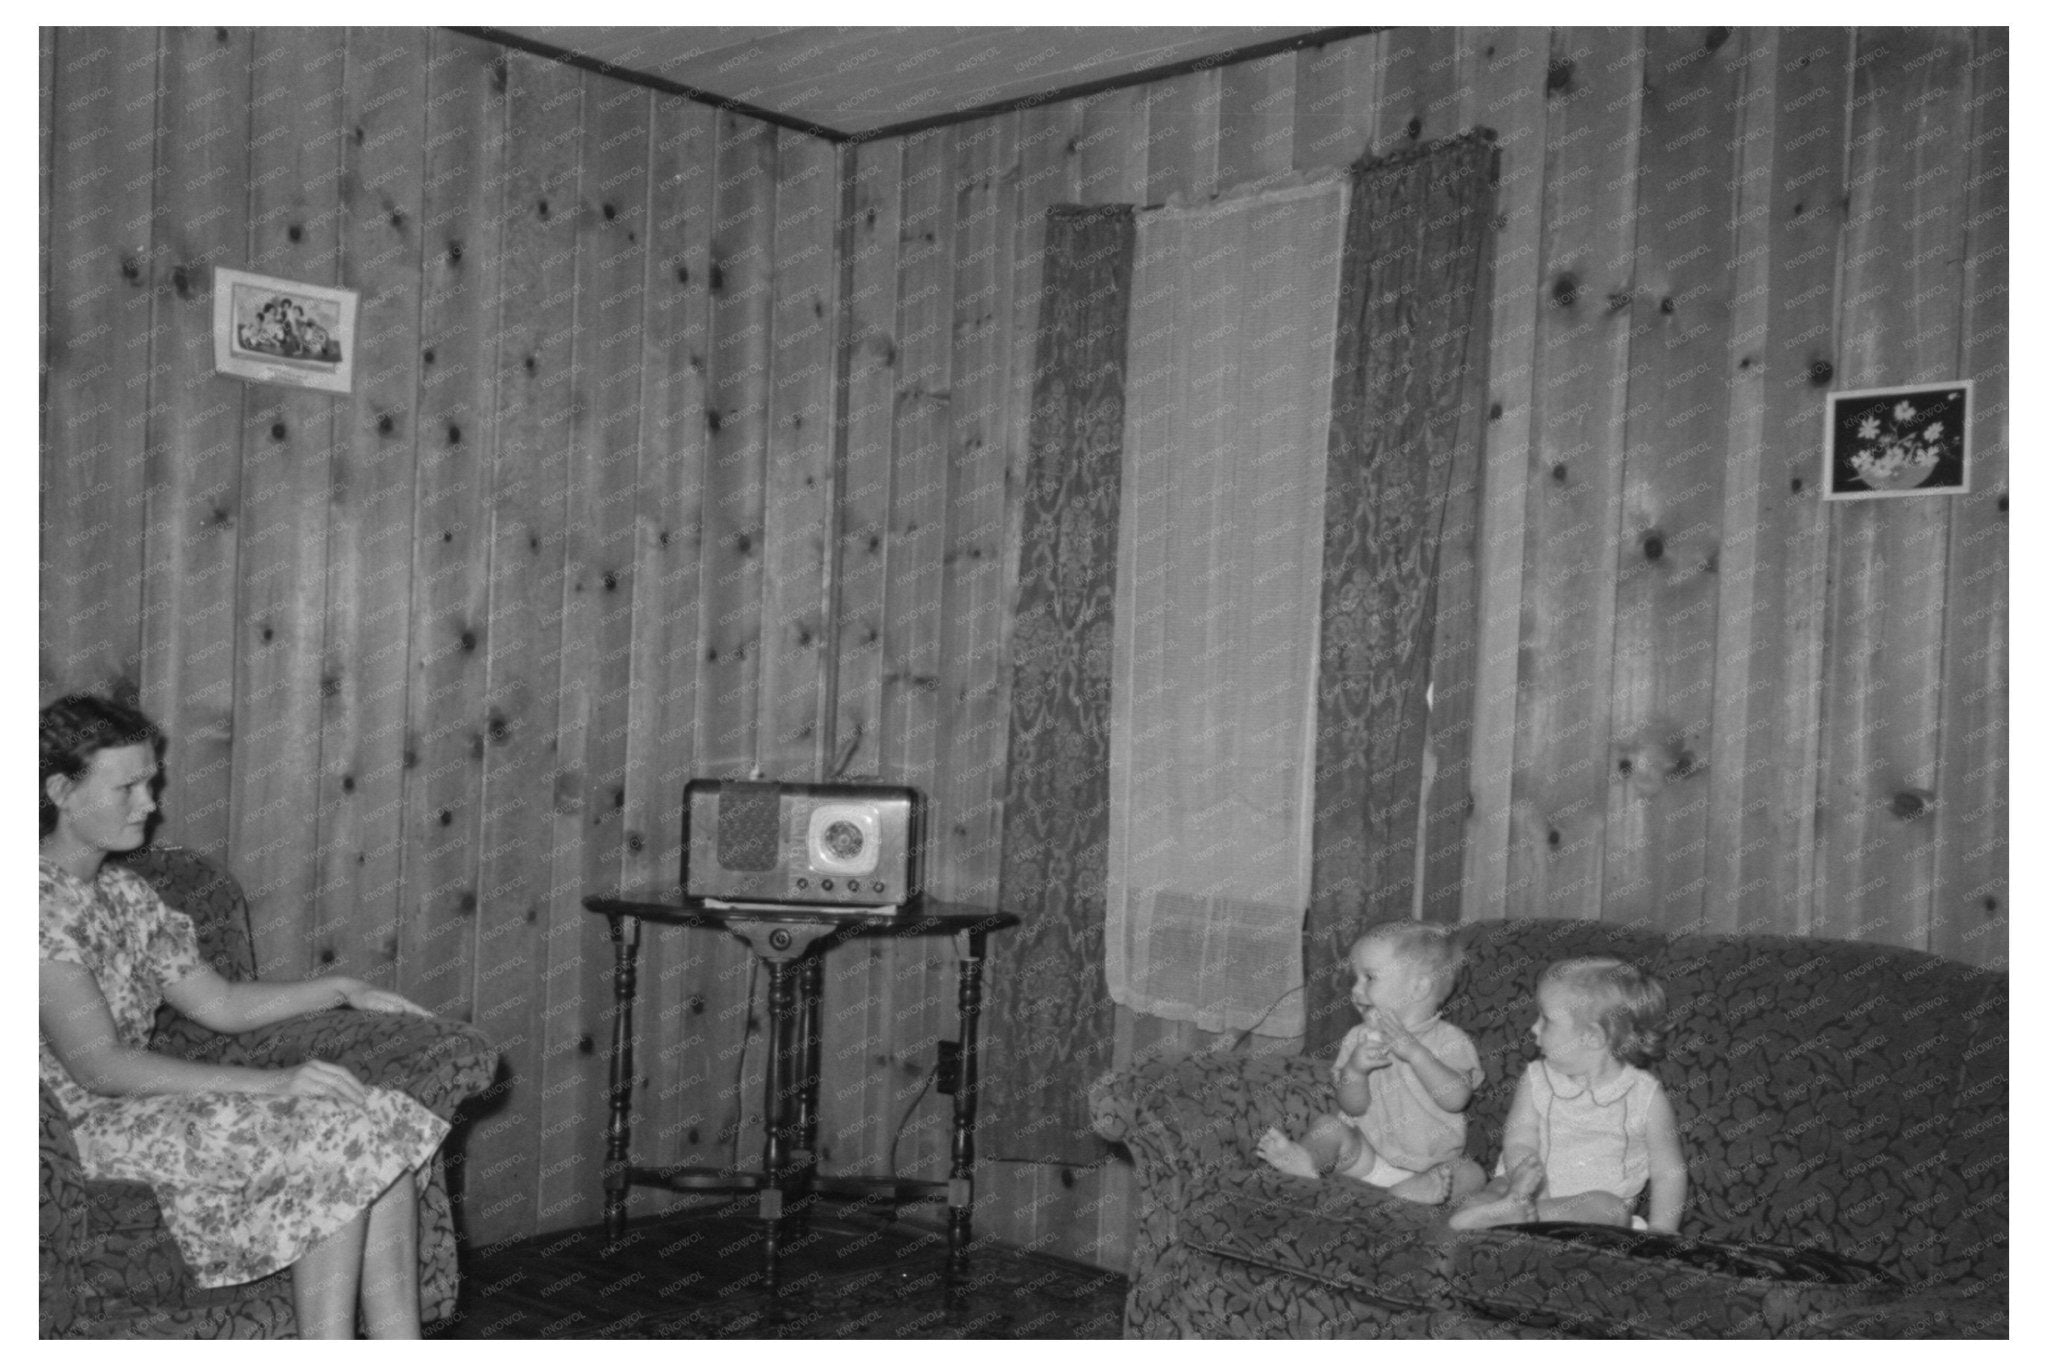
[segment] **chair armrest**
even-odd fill
[[[79,1267],[87,1232],[86,1194],[82,1171],[68,1119],[50,1088],[39,1083],[40,1101],[39,1202],[39,1327],[41,1338],[61,1337],[71,1329],[77,1315],[81,1281]]]
[[[456,1021],[408,1014],[336,1009],[306,1015],[235,1035],[218,1034],[184,1020],[159,1031],[153,1046],[163,1052],[197,1061],[269,1069],[288,1068],[316,1058],[346,1065],[366,1084],[400,1091],[413,1097],[442,1118],[452,1120],[456,1106],[489,1088],[498,1063],[498,1051],[480,1031]]]

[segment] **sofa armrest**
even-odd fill
[[[236,1035],[219,1034],[182,1019],[159,1031],[153,1046],[161,1051],[197,1061],[269,1069],[288,1068],[316,1058],[346,1065],[366,1084],[396,1090],[411,1096],[441,1117],[452,1121],[456,1106],[489,1088],[498,1062],[497,1050],[479,1030],[456,1021],[408,1014],[336,1009],[305,1015]]]
[[[1883,1303],[1848,1308],[1815,1316],[1803,1325],[1796,1336],[1808,1339],[1851,1340],[1892,1339],[2003,1339],[2010,1336],[2008,1301],[2004,1295],[1990,1293],[1974,1295],[1936,1290],[1917,1290]]]
[[[61,1337],[70,1330],[77,1316],[81,1282],[79,1268],[88,1228],[84,1180],[68,1118],[49,1087],[39,1083],[40,1100],[39,1205],[39,1328],[41,1338]]]
[[[1449,1295],[1463,1306],[1501,1319],[1540,1324],[1591,1337],[1853,1339],[2005,1336],[2007,1325],[2003,1285],[1904,1284],[1881,1267],[1840,1257],[1824,1248],[1729,1242],[1554,1221],[1459,1234],[1451,1249]]]
[[[1099,1078],[1091,1087],[1091,1115],[1098,1135],[1130,1147],[1142,1174],[1148,1166],[1172,1166],[1191,1174],[1249,1164],[1259,1135],[1272,1126],[1297,1136],[1313,1116],[1335,1105],[1325,1063],[1296,1056],[1210,1053],[1153,1061]]]

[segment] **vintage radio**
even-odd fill
[[[922,886],[923,798],[914,788],[896,786],[699,779],[686,784],[683,834],[685,895],[717,904],[756,907],[838,908],[865,914],[914,910]]]

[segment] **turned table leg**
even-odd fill
[[[956,934],[960,1044],[960,1073],[953,1100],[953,1122],[948,1197],[948,1241],[947,1284],[955,1290],[965,1281],[968,1245],[971,1237],[974,1149],[973,1133],[977,1104],[978,1070],[978,1021],[981,1005],[981,981],[985,934],[974,929]]]
[[[630,1108],[634,1071],[632,1015],[637,985],[637,954],[640,936],[640,921],[613,914],[607,917],[614,950],[614,1016],[609,1067],[609,1112],[603,1176],[604,1201],[603,1223],[607,1244],[615,1242],[624,1231],[630,1143]]]

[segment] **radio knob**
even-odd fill
[[[885,888],[883,882],[878,879],[871,882],[870,887],[871,894],[880,894],[884,892]]]
[[[850,893],[856,893],[861,889],[858,880],[849,878],[846,882],[846,890]]]
[[[829,878],[821,879],[820,887],[825,891],[832,891],[834,886],[833,881]]]
[[[796,880],[796,887],[800,890],[808,889],[808,878],[799,876]]]

